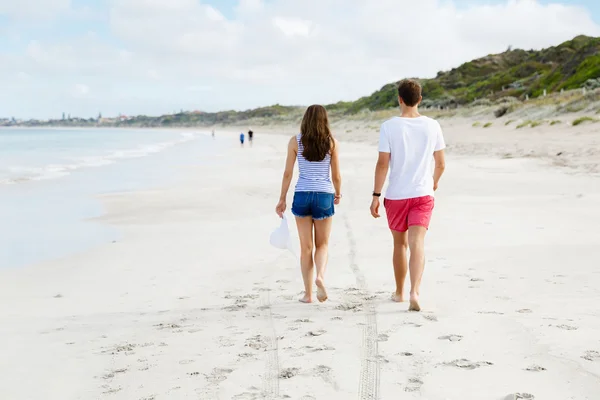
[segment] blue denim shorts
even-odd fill
[[[334,194],[322,192],[295,192],[291,212],[297,217],[311,217],[315,220],[321,220],[329,218],[335,214],[334,203]]]

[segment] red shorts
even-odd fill
[[[384,199],[384,204],[388,220],[389,228],[394,231],[406,232],[410,226],[421,226],[428,229],[430,222],[434,205],[434,198],[430,195],[416,198],[397,200]]]

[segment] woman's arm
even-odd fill
[[[287,156],[284,173],[282,179],[281,192],[279,201],[276,207],[276,212],[282,219],[287,206],[286,201],[287,195],[293,176],[293,171],[296,160],[298,148],[298,145],[295,137],[292,137],[288,143]]]
[[[338,141],[334,139],[334,145],[331,152],[331,165],[332,181],[334,186],[335,192],[335,204],[339,204],[341,197],[341,189],[342,181],[339,162],[339,153],[338,151],[339,145]]]

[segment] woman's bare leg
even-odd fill
[[[315,283],[318,289],[317,292],[317,297],[320,302],[326,301],[328,296],[326,291],[324,278],[328,260],[328,246],[332,225],[332,218],[328,218],[326,219],[314,221],[315,239],[315,245],[316,249],[315,253],[314,260],[316,266],[317,274]]]
[[[305,288],[305,295],[300,301],[304,303],[312,303],[313,277],[314,270],[313,257],[313,221],[312,217],[296,217],[296,221],[300,242],[300,254],[301,270]]]

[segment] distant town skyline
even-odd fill
[[[273,104],[297,105],[351,100],[370,93],[387,83],[408,76],[429,77],[477,57],[504,51],[507,47],[537,49],[558,44],[580,34],[600,36],[600,3],[590,0],[566,1],[507,0],[503,1],[430,0],[414,1],[384,0],[348,0],[343,8],[334,0],[164,0],[0,0],[0,118],[39,119],[59,118],[64,113],[93,119],[101,112],[107,116],[128,115],[161,115],[181,109],[211,111],[251,108]]]

